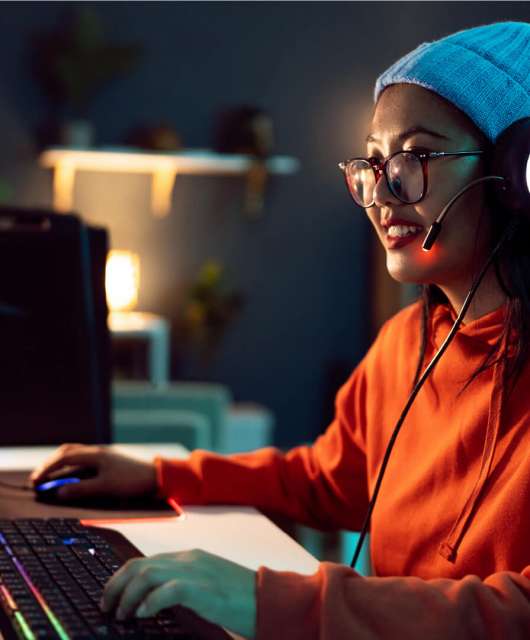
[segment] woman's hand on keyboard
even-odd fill
[[[79,483],[66,485],[59,489],[57,495],[62,498],[67,500],[96,496],[128,497],[154,495],[157,489],[156,474],[154,463],[138,460],[113,451],[105,446],[73,444],[64,444],[47,460],[30,475],[30,481],[34,486],[47,479],[51,479],[67,471],[69,467],[84,467],[94,469],[95,477],[81,480]]]
[[[130,617],[151,617],[166,608],[179,604],[194,610],[200,616],[247,638],[253,638],[255,634],[256,618],[256,572],[220,557],[201,550],[193,550],[182,552],[157,554],[151,557],[131,559],[111,577],[105,587],[100,607],[105,612],[114,612],[119,621]]]

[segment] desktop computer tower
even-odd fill
[[[93,443],[109,443],[111,438],[110,415],[110,349],[105,291],[105,268],[108,245],[107,233],[104,229],[86,226],[77,216],[52,213],[48,211],[0,207],[0,445],[47,445],[68,442]]]

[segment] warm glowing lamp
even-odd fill
[[[132,252],[120,250],[111,250],[108,256],[106,266],[106,276],[105,280],[107,300],[109,308],[112,312],[121,312],[133,310],[138,300],[138,295],[140,272],[139,256]]]

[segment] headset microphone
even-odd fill
[[[496,180],[505,181],[505,178],[498,176],[486,176],[475,180],[463,187],[446,205],[436,219],[431,225],[422,244],[422,249],[425,251],[429,251],[432,247],[438,236],[441,230],[443,220],[454,202],[472,187],[483,182],[490,180]]]
[[[490,163],[492,171],[495,175],[486,176],[473,181],[461,189],[446,205],[428,230],[422,246],[423,251],[430,251],[440,232],[443,220],[454,202],[470,188],[485,181],[492,180],[498,181],[494,193],[496,199],[500,205],[516,214],[530,215],[530,117],[525,117],[515,122],[501,133],[495,144]]]

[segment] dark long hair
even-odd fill
[[[491,247],[499,240],[515,216],[517,216],[515,232],[508,237],[493,264],[498,283],[507,297],[507,308],[503,330],[497,341],[493,344],[483,361],[466,382],[462,390],[463,392],[479,374],[500,361],[504,364],[504,384],[512,390],[528,359],[530,348],[530,250],[527,245],[530,238],[530,212],[515,213],[496,205],[493,190],[488,190],[488,203],[486,214],[490,216],[492,233],[491,238]],[[422,286],[422,313],[420,347],[416,372],[413,385],[415,385],[423,369],[432,311],[436,305],[449,302],[444,293],[435,285],[430,284]]]

